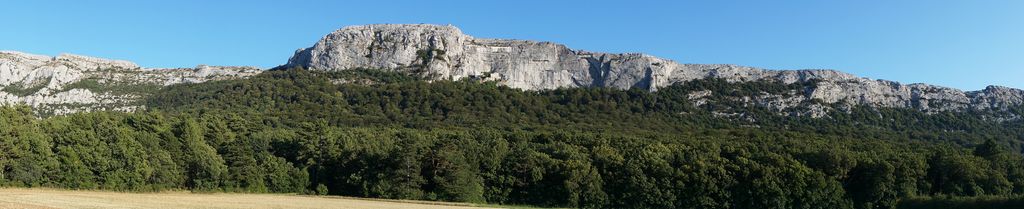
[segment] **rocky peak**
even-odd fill
[[[114,60],[71,54],[62,54],[52,59],[58,63],[69,65],[69,68],[86,70],[95,69],[113,69],[134,70],[141,69],[138,65],[132,62],[120,60]]]
[[[966,94],[971,97],[974,103],[983,104],[996,108],[1007,108],[1024,104],[1024,90],[1000,86],[989,86],[983,90],[968,92]]]
[[[300,50],[289,61],[288,65],[295,66],[299,65],[319,69],[345,69],[365,67],[388,69],[419,67],[431,67],[437,70],[450,63],[446,59],[462,52],[454,47],[459,46],[469,39],[457,28],[450,26],[426,25],[427,24],[413,25],[380,24],[382,25],[349,26],[331,33],[326,36],[313,47]],[[327,51],[318,49],[336,49],[345,51]]]
[[[642,88],[652,90],[678,82],[710,77],[721,78],[736,82],[766,79],[779,79],[789,83],[816,79],[839,80],[852,80],[858,77],[832,70],[768,71],[751,67],[724,65],[679,64],[674,61],[640,53],[615,54],[574,50],[557,43],[517,40],[476,38],[463,34],[457,27],[422,24],[405,25],[399,24],[348,26],[327,35],[312,47],[298,50],[286,66],[300,66],[323,70],[343,70],[357,68],[391,69],[414,72],[422,72],[438,79],[455,79],[484,76],[512,87],[533,90],[573,87],[585,87]]]
[[[36,63],[49,61],[53,58],[43,55],[38,55],[25,53],[16,51],[0,50],[0,59],[5,60],[11,62],[36,62]]]
[[[245,77],[257,74],[262,71],[254,67],[227,67],[202,65],[195,68],[177,68],[171,69],[143,68],[134,63],[127,61],[105,59],[78,55],[64,54],[54,57],[11,51],[0,51],[0,104],[27,104],[44,114],[63,114],[81,111],[102,110],[114,110],[129,111],[142,107],[136,102],[146,94],[149,87],[156,87],[182,83],[194,83],[215,80]]]

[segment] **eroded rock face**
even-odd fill
[[[891,81],[867,79],[833,70],[769,70],[731,65],[681,64],[674,61],[642,54],[611,54],[573,50],[563,45],[547,42],[475,38],[464,34],[455,26],[425,25],[384,24],[345,27],[326,36],[312,47],[298,50],[285,66],[298,66],[327,71],[361,68],[391,69],[422,74],[434,79],[455,79],[472,78],[496,81],[503,85],[528,90],[585,87],[608,87],[622,89],[639,88],[652,91],[676,83],[707,78],[718,78],[733,82],[760,81],[777,81],[789,84],[797,82],[811,82],[816,84],[804,92],[793,92],[783,95],[763,95],[749,100],[774,109],[784,110],[815,101],[826,103],[806,108],[812,110],[801,115],[824,116],[829,109],[823,105],[837,103],[880,107],[913,108],[928,112],[1001,109],[1022,104],[1022,90],[1001,87],[991,87],[981,91],[965,92],[956,89],[922,84],[906,85]]]
[[[0,51],[0,105],[26,104],[32,106],[38,113],[58,115],[84,111],[106,110],[131,111],[142,108],[138,102],[147,92],[163,86],[181,83],[192,83],[246,77],[257,74],[262,70],[252,67],[233,67],[199,66],[195,68],[160,69],[143,68],[131,62],[65,54],[55,57],[43,56],[11,51]]]

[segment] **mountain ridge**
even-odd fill
[[[545,90],[563,88],[598,87],[655,91],[666,86],[702,79],[721,79],[731,82],[768,81],[786,84],[807,83],[809,87],[780,94],[763,93],[753,97],[733,98],[779,111],[803,107],[811,110],[791,113],[819,117],[857,105],[892,108],[909,108],[932,113],[947,111],[1001,111],[1024,104],[1024,90],[999,86],[990,86],[985,89],[970,91],[921,83],[903,84],[893,81],[866,78],[832,69],[772,70],[728,64],[689,64],[640,53],[605,53],[576,50],[554,42],[505,39],[478,38],[462,33],[461,29],[450,25],[410,24],[375,24],[343,27],[325,36],[311,47],[300,49],[280,68],[303,67],[321,71],[337,71],[360,68],[381,69],[417,74],[432,80],[453,80],[468,79],[496,82],[501,85],[526,90]],[[57,113],[98,110],[131,111],[141,107],[136,105],[117,105],[113,108],[94,108],[99,104],[117,104],[135,102],[141,97],[137,92],[126,94],[97,93],[88,89],[74,88],[73,84],[92,79],[100,84],[119,83],[160,86],[247,77],[261,73],[259,67],[203,66],[189,68],[143,68],[131,62],[68,54],[52,57],[12,51],[0,51],[0,103],[13,104],[23,103],[33,106],[62,106]],[[689,92],[695,104],[700,104],[711,95],[726,92]],[[1020,116],[1008,116],[1011,120]]]

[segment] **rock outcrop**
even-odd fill
[[[326,36],[310,48],[298,50],[285,66],[298,66],[327,71],[361,68],[390,69],[421,74],[433,79],[460,79],[469,78],[494,81],[510,87],[531,90],[584,87],[606,87],[622,89],[638,88],[653,91],[672,84],[698,79],[717,78],[733,82],[762,81],[777,81],[789,84],[797,82],[814,82],[814,86],[806,91],[785,95],[768,95],[750,99],[770,108],[782,110],[811,101],[824,102],[808,109],[816,110],[802,114],[821,116],[828,110],[823,106],[837,103],[880,107],[913,108],[928,112],[1003,109],[1022,104],[1023,90],[1001,87],[990,87],[983,90],[967,92],[951,88],[920,84],[906,85],[891,81],[867,79],[833,70],[770,70],[730,65],[681,64],[674,61],[642,54],[617,54],[588,52],[570,49],[563,45],[547,42],[475,38],[464,34],[455,26],[425,25],[384,24],[345,27]]]
[[[200,66],[193,68],[159,69],[143,68],[131,62],[65,54],[55,57],[43,56],[11,51],[0,51],[0,104],[24,104],[32,106],[39,113],[49,115],[57,115],[83,111],[105,110],[132,111],[142,107],[138,102],[147,93],[163,86],[181,83],[193,83],[244,77],[258,74],[262,70],[252,67],[230,67]]]

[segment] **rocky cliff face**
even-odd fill
[[[798,114],[822,116],[827,112],[829,104],[865,105],[880,107],[913,108],[929,112],[975,110],[1000,110],[1024,103],[1022,90],[995,86],[978,91],[965,92],[957,89],[921,84],[902,84],[891,81],[867,79],[833,70],[771,70],[729,65],[681,64],[674,61],[642,54],[615,54],[588,52],[570,49],[563,45],[547,42],[474,38],[463,33],[454,26],[385,24],[345,27],[326,36],[310,48],[298,50],[285,66],[300,66],[327,71],[360,68],[391,69],[416,73],[435,79],[458,79],[469,78],[496,81],[503,85],[528,90],[585,87],[608,87],[621,89],[638,88],[653,91],[672,84],[698,79],[717,78],[735,82],[758,81],[776,81],[785,83],[806,82],[815,84],[804,92],[793,92],[783,95],[764,95],[757,98],[742,98],[775,109],[784,110],[814,101],[810,111]],[[695,92],[696,98],[715,92]]]
[[[111,60],[68,54],[53,57],[9,51],[0,51],[0,104],[26,104],[32,106],[39,113],[49,115],[57,115],[83,111],[105,110],[130,111],[140,108],[139,100],[148,93],[167,85],[182,83],[192,83],[251,76],[261,72],[259,68],[247,67],[229,67],[199,66],[195,68],[160,69],[142,68],[133,63],[126,61]]]

